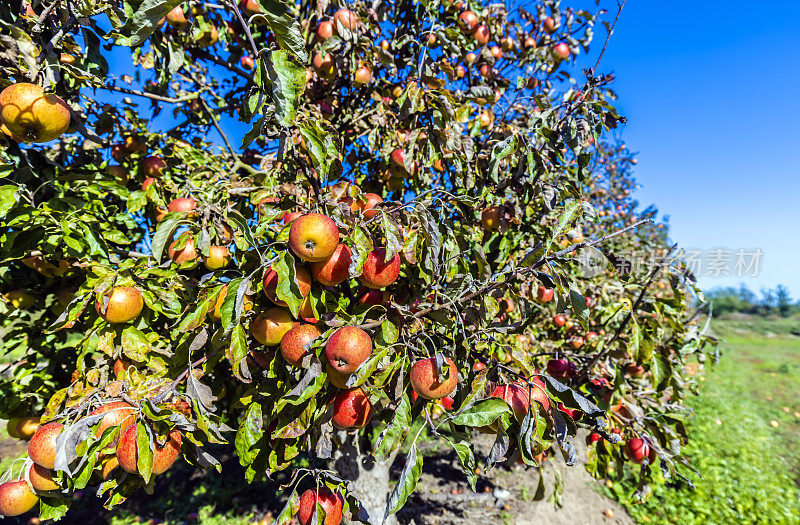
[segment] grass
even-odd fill
[[[703,476],[689,475],[696,488],[692,490],[686,485],[654,487],[650,499],[639,505],[630,498],[634,487],[618,484],[613,493],[639,523],[658,524],[768,524],[800,524],[800,359],[800,338],[791,334],[800,327],[798,320],[736,319],[715,321],[712,326],[715,333],[724,339],[722,361],[708,371],[701,388],[701,396],[690,400],[695,413],[687,425],[691,441],[686,451],[691,465]]]

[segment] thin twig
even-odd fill
[[[627,1],[628,0],[623,0],[622,4],[620,5],[616,16],[608,32],[605,42],[601,51],[593,68],[592,67],[592,72],[596,71],[599,65],[599,63],[606,49],[614,30],[616,24]]]
[[[176,104],[199,98],[199,95],[206,89],[202,88],[197,92],[187,95],[181,97],[173,98],[145,92],[133,89],[103,84],[100,88],[112,91],[116,91],[121,93],[148,98],[158,101]]]

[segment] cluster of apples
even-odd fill
[[[29,511],[37,504],[40,495],[52,495],[62,489],[55,472],[57,441],[66,427],[56,420],[37,427],[28,444],[28,460],[24,477],[0,484],[0,516],[16,516]],[[96,460],[98,480],[108,480],[118,467],[130,474],[139,474],[136,424],[137,408],[124,401],[113,401],[101,405],[87,416],[101,416],[92,436],[99,439],[107,429],[112,429],[113,439]],[[153,438],[151,445],[153,452],[152,475],[162,474],[172,466],[179,456],[182,438],[180,432],[176,429],[169,432],[167,436]],[[29,422],[38,424],[39,418],[29,418]],[[21,433],[26,427],[18,427]]]
[[[70,109],[62,99],[54,94],[46,94],[41,86],[29,83],[15,83],[5,88],[0,94],[0,131],[18,142],[39,143],[47,142],[58,138],[70,127]]]

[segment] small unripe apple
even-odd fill
[[[328,340],[325,347],[325,355],[327,360],[334,369],[341,373],[352,374],[362,362],[369,358],[373,350],[373,343],[371,337],[363,329],[353,326],[345,326],[337,330]]]
[[[410,380],[414,391],[420,396],[427,399],[439,399],[449,395],[455,390],[458,382],[458,372],[455,363],[449,358],[445,357],[445,363],[444,380],[440,383],[436,368],[436,358],[432,358],[420,359],[413,364],[410,371]]]
[[[335,427],[344,430],[363,428],[370,420],[372,413],[372,406],[364,391],[360,388],[340,391],[335,397],[333,401],[333,413],[332,422]]]
[[[385,248],[377,248],[369,253],[363,267],[362,274],[359,278],[360,283],[369,288],[384,288],[394,283],[398,279],[401,264],[400,257],[397,253],[387,262],[385,261],[386,257],[386,252]]]
[[[25,310],[30,309],[35,304],[35,300],[34,296],[27,292],[20,290],[13,290],[7,293],[6,293],[4,297],[13,308]]]

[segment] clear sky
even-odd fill
[[[797,0],[770,1],[759,10],[751,2],[728,0],[654,2],[649,0],[628,0],[599,68],[615,72],[620,111],[629,118],[621,137],[640,155],[635,177],[641,186],[636,193],[642,205],[653,204],[670,217],[672,238],[682,246],[705,251],[720,248],[733,251],[732,276],[725,279],[699,275],[703,287],[735,285],[742,281],[756,291],[782,283],[788,286],[795,300],[800,296],[800,162],[800,30],[796,18]],[[758,277],[741,279],[735,276],[736,250],[763,250]],[[595,60],[605,38],[605,29],[598,28],[591,64]],[[615,2],[604,2],[610,11]]]

